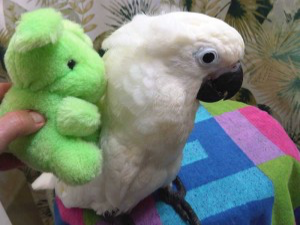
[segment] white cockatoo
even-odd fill
[[[127,213],[143,199],[158,189],[169,185],[176,177],[180,169],[184,146],[193,127],[195,115],[199,105],[199,100],[211,102],[232,97],[239,89],[242,83],[243,74],[240,62],[244,53],[244,43],[242,38],[236,30],[221,20],[197,13],[181,12],[173,12],[167,14],[155,16],[138,15],[130,22],[120,28],[104,41],[103,48],[107,50],[104,56],[108,82],[107,92],[103,104],[103,120],[100,145],[103,152],[103,165],[102,172],[90,183],[80,186],[68,186],[51,175],[47,174],[42,175],[32,186],[37,189],[54,187],[57,194],[66,207],[77,207],[94,209],[99,215],[109,212]]]

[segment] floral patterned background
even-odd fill
[[[245,79],[242,90],[236,95],[234,99],[255,105],[269,113],[280,122],[300,149],[300,0],[295,0],[0,0],[0,81],[7,78],[3,58],[8,42],[14,31],[16,22],[22,13],[43,7],[52,7],[62,12],[65,17],[79,23],[94,41],[94,48],[102,55],[101,44],[103,39],[113,31],[131,19],[136,13],[157,14],[165,12],[182,10],[203,13],[222,19],[237,29],[242,35],[246,44],[246,52],[244,60]],[[36,200],[40,206],[45,224],[51,224],[53,221],[44,196],[40,200]],[[33,171],[26,170],[27,180],[31,178]]]
[[[242,89],[235,99],[255,105],[269,112],[283,125],[300,149],[300,25],[300,0],[294,0],[0,0],[0,76],[5,77],[5,71],[3,63],[3,56],[9,40],[15,29],[15,23],[22,13],[41,7],[53,7],[62,12],[64,16],[82,25],[86,31],[94,41],[94,46],[101,54],[101,44],[104,38],[127,21],[131,20],[136,13],[157,14],[164,12],[182,10],[203,13],[222,19],[237,29],[242,35],[246,43],[246,54],[243,62],[246,76]]]

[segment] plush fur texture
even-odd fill
[[[51,9],[41,9],[34,12],[27,13],[22,16],[15,33],[10,42],[5,57],[5,63],[13,84],[13,86],[6,95],[0,107],[0,115],[19,109],[28,109],[37,111],[43,114],[47,120],[46,124],[41,130],[34,134],[23,138],[19,138],[10,145],[10,151],[20,159],[34,168],[39,170],[52,172],[67,184],[82,184],[91,180],[99,173],[102,162],[102,152],[94,143],[86,140],[95,140],[95,136],[99,133],[100,115],[96,105],[104,92],[106,84],[104,76],[104,65],[102,60],[92,48],[91,41],[84,33],[80,26],[62,18],[61,14]],[[74,68],[70,68],[70,60],[76,61]]]
[[[57,113],[57,127],[61,134],[65,135],[76,136],[80,137],[90,135],[94,133],[98,128],[100,124],[100,116],[97,107],[83,100],[77,98],[71,97],[67,97],[63,99],[63,100]],[[84,133],[83,131],[84,128]]]
[[[242,59],[244,51],[244,43],[242,38],[236,30],[220,20],[196,13],[178,12],[155,16],[138,15],[133,20],[116,31],[103,42],[103,48],[108,50],[104,56],[108,84],[102,111],[101,147],[103,151],[103,166],[102,173],[91,182],[82,186],[71,187],[59,181],[55,186],[56,192],[66,207],[92,208],[100,215],[108,211],[121,213],[130,211],[135,205],[158,188],[168,186],[176,176],[180,168],[183,148],[193,127],[195,115],[200,102],[195,98],[203,80],[213,74],[222,74]],[[218,53],[218,61],[210,65],[201,64],[195,54],[212,48]]]

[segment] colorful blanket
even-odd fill
[[[197,112],[194,129],[189,138],[184,150],[184,157],[179,175],[187,190],[186,199],[196,212],[203,225],[270,225],[300,225],[300,156],[298,150],[280,125],[266,113],[254,107],[231,101],[221,102],[213,104],[203,104]],[[133,211],[131,215],[137,225],[180,225],[184,223],[171,207],[161,202],[155,200],[155,196],[150,196],[141,202]],[[55,203],[55,219],[56,225],[104,225],[105,223],[90,210],[76,209],[66,209],[57,197]]]

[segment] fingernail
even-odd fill
[[[40,124],[40,123],[44,123],[44,121],[45,121],[43,116],[38,113],[34,112],[29,112],[30,116],[31,116],[35,123]]]

